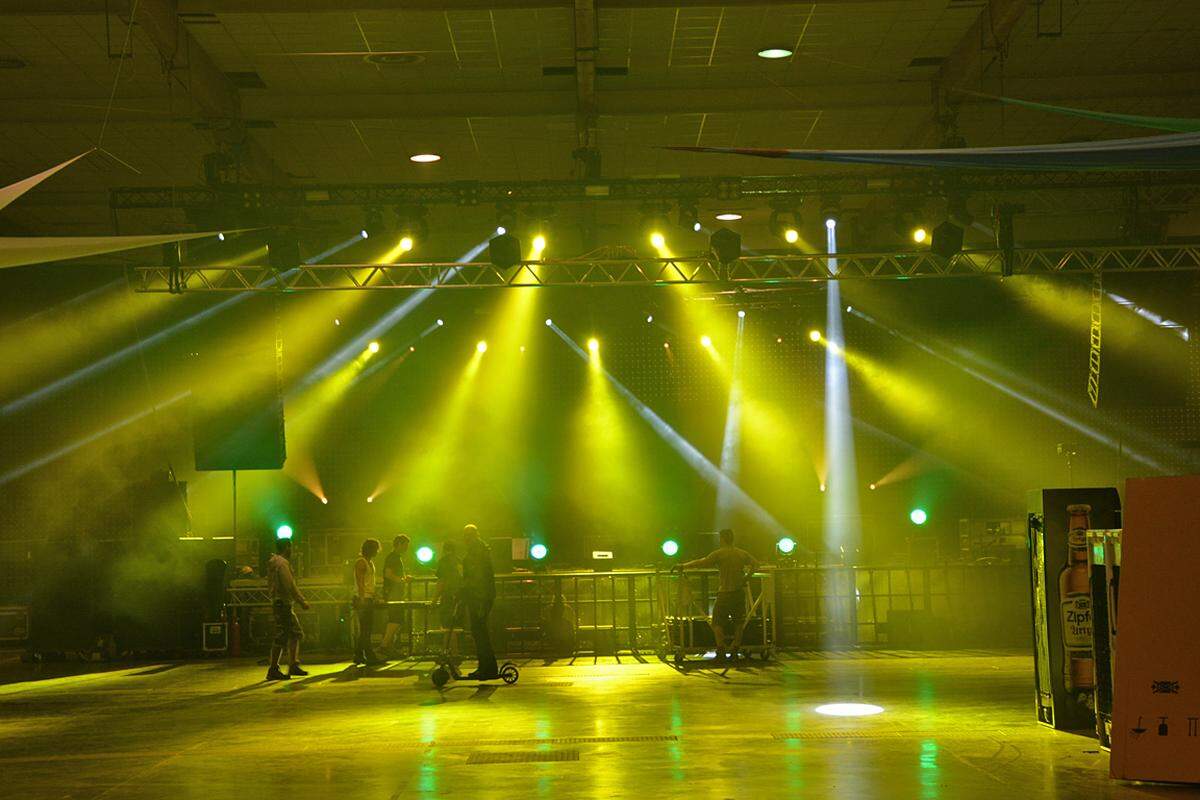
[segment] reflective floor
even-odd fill
[[[551,664],[524,661],[517,686],[453,684],[437,692],[428,679],[428,664],[398,663],[368,672],[336,664],[311,664],[311,677],[279,685],[263,682],[264,669],[251,660],[150,664],[103,670],[74,665],[5,665],[0,689],[0,797],[45,798],[371,798],[431,797],[576,798],[641,797],[752,798],[783,797],[899,798],[1138,798],[1195,796],[1189,788],[1122,785],[1107,778],[1107,757],[1090,738],[1047,730],[1033,723],[1031,658],[1013,654],[876,652],[851,654],[790,654],[777,663],[747,662],[725,672],[697,664],[682,671],[656,660],[607,659]],[[885,709],[872,717],[822,717],[813,708],[832,702],[871,703]]]

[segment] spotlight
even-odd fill
[[[532,559],[539,561],[545,559],[548,554],[548,549],[544,544],[536,543],[530,549],[530,555]]]
[[[814,329],[809,332],[809,337],[810,341],[814,342],[818,342],[822,339],[821,331]]]
[[[796,543],[791,537],[781,537],[777,543],[777,549],[781,554],[788,555],[795,551]]]
[[[369,234],[368,232],[365,228],[360,230],[359,234],[362,239],[369,239]]]
[[[759,50],[756,54],[761,58],[771,60],[781,59],[790,57],[793,53],[792,49],[785,47],[769,47]]]
[[[872,491],[876,490],[877,486],[874,482],[869,484],[869,489]]]
[[[368,351],[373,354],[378,353],[380,349],[380,345],[378,341],[371,341],[368,346]]]
[[[679,545],[675,540],[669,539],[662,543],[661,547],[662,553],[668,557],[673,557],[677,555],[679,551]]]
[[[545,324],[548,328],[549,327],[553,325],[552,319],[548,318],[545,320]]]
[[[321,503],[325,505],[328,505],[328,498],[322,496],[320,499]]]
[[[924,525],[928,518],[926,511],[920,508],[915,508],[910,513],[909,518],[912,523],[918,526]]]
[[[669,342],[664,342],[663,346],[665,349],[669,349],[670,345],[669,346]]]
[[[482,340],[477,343],[476,348],[477,352],[482,354],[486,352],[488,348],[487,341]]]
[[[423,564],[426,564],[433,560],[434,554],[433,549],[427,546],[422,546],[416,550],[416,557],[419,562]]]
[[[223,232],[219,232],[217,236],[218,240],[222,242],[224,242],[226,237],[224,233]]]
[[[650,240],[653,247],[660,250],[665,247],[665,238],[662,233],[656,231],[651,234]]]
[[[738,310],[737,315],[740,318],[744,318],[746,314],[744,310]]]
[[[335,318],[333,322],[334,326],[340,326],[341,324],[340,319],[336,318]]]
[[[413,239],[409,236],[405,236],[400,239],[399,248],[400,252],[403,253],[410,251],[413,247]]]
[[[689,229],[698,233],[702,228],[695,205],[681,203],[679,207],[677,220],[679,228]]]
[[[368,504],[372,504],[374,500],[374,496],[372,495],[367,497],[366,501]]]
[[[522,354],[526,352],[526,347],[523,345],[521,345],[519,349],[519,350]]]
[[[912,238],[915,243],[920,244],[924,243],[928,237],[928,231],[923,227],[917,227],[912,232]]]
[[[410,156],[410,161],[417,163],[433,163],[441,160],[442,156],[435,153],[422,153]]]
[[[594,354],[599,352],[599,343],[598,339],[594,338],[590,338],[587,342],[587,347],[589,351]]]
[[[505,226],[501,225],[496,227],[495,232],[498,236],[506,234],[507,230]]]
[[[823,493],[824,492],[826,491],[826,484],[822,482],[819,486],[819,491]]]
[[[415,352],[415,346],[411,346],[410,345],[409,350],[410,353]]]
[[[444,321],[440,318],[436,320],[436,323],[438,327],[444,326]]]
[[[546,247],[547,242],[545,235],[539,234],[534,237],[532,244],[533,250],[535,257],[540,255]]]
[[[716,215],[715,218],[721,221],[737,221],[742,219],[742,215],[735,212],[724,212]]]
[[[825,224],[828,229],[832,229],[836,228],[837,224],[837,219],[830,217],[826,219]]]
[[[845,308],[846,313],[852,313],[853,309],[852,306],[847,305],[846,310]]]
[[[647,315],[646,320],[647,323],[649,324],[653,322],[653,315]]]
[[[706,334],[701,337],[700,342],[703,347],[708,348],[712,348],[712,340],[710,336]]]
[[[286,524],[283,524],[277,527],[276,534],[277,539],[286,540],[292,539],[293,535],[293,530],[291,526]]]
[[[793,228],[789,228],[784,231],[784,238],[787,243],[794,244],[799,240],[799,234],[797,230]]]

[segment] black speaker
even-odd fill
[[[521,260],[521,243],[513,234],[505,233],[494,237],[489,241],[488,256],[490,261],[494,266],[504,269],[517,265]]]
[[[729,264],[740,258],[742,239],[740,235],[726,228],[722,227],[714,232],[710,237],[710,249],[713,257],[723,264]]]
[[[249,297],[233,310],[228,330],[234,334],[223,338],[214,337],[197,344],[193,356],[192,407],[195,466],[198,471],[229,470],[274,470],[282,467],[286,458],[282,385],[282,345],[277,325],[273,327],[274,335],[263,331],[263,322],[274,317],[274,298]]]
[[[932,233],[930,248],[931,252],[948,259],[962,251],[964,239],[964,228],[948,220],[935,227]]]

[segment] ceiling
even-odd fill
[[[934,88],[971,90],[1118,112],[1200,116],[1200,7],[1192,0],[989,0],[833,0],[821,3],[735,2],[722,6],[625,0],[338,0],[140,0],[132,27],[124,0],[0,0],[0,94],[0,182],[18,179],[100,143],[110,155],[93,155],[0,215],[9,232],[111,232],[106,191],[115,186],[201,184],[204,154],[242,143],[244,177],[255,181],[338,182],[567,179],[580,173],[572,152],[583,145],[596,149],[606,177],[806,172],[813,165],[666,151],[668,145],[849,148],[937,145],[947,130],[938,124]],[[1144,131],[997,105],[952,91],[957,133],[977,146],[1143,135]],[[122,214],[122,232],[179,224],[167,214]],[[788,59],[767,62],[755,53],[768,45],[795,50]],[[439,152],[439,164],[413,164],[410,154]]]

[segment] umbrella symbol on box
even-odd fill
[[[1134,738],[1138,738],[1147,732],[1147,730],[1142,724],[1142,718],[1139,714],[1137,726],[1131,729],[1131,733],[1133,734]]]

